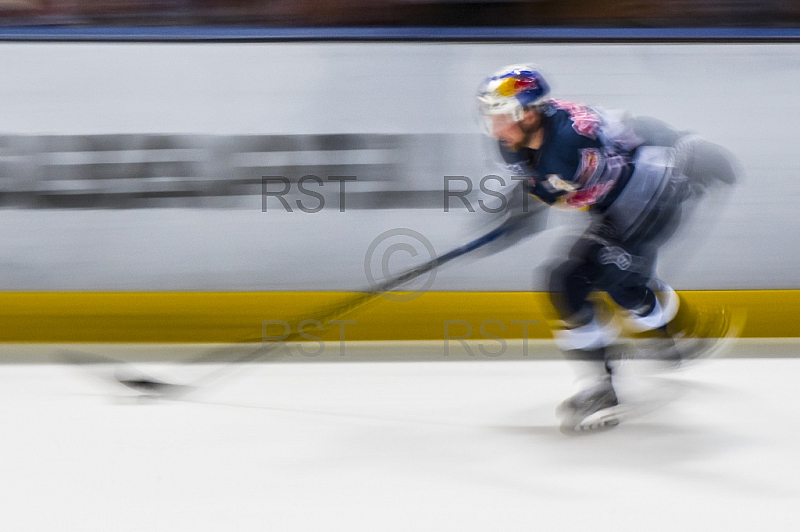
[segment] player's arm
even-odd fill
[[[507,206],[483,232],[502,228],[503,236],[475,253],[475,257],[484,257],[502,252],[544,230],[547,223],[548,205],[529,197],[524,180],[520,180],[507,198]]]
[[[553,178],[548,182],[549,177],[542,176],[523,159],[519,152],[510,151],[500,144],[500,153],[505,164],[506,171],[511,175],[511,179],[518,182],[520,186],[516,188],[511,196],[511,200],[517,200],[513,208],[509,209],[518,213],[522,210],[524,214],[544,211],[546,206],[550,206],[556,203],[560,197],[568,193],[567,187],[559,187]]]
[[[625,124],[644,146],[661,146],[675,149],[675,167],[687,177],[695,192],[701,192],[711,186],[721,183],[729,185],[735,183],[742,173],[739,163],[731,152],[724,148],[688,131],[681,131],[656,118],[644,116],[640,117],[626,117]]]

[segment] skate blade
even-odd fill
[[[621,405],[605,409],[594,413],[580,420],[563,420],[559,430],[566,434],[581,434],[597,432],[608,430],[618,426],[623,419],[627,409]]]

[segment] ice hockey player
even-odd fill
[[[559,319],[553,337],[568,359],[575,360],[581,390],[558,407],[563,431],[582,431],[614,426],[623,418],[624,407],[618,400],[613,383],[612,347],[620,333],[616,321],[600,315],[591,295],[604,291],[626,316],[627,329],[650,335],[659,342],[658,356],[678,362],[701,355],[713,346],[712,338],[726,336],[729,325],[727,312],[699,313],[688,308],[668,285],[654,276],[658,248],[673,235],[688,204],[700,198],[711,186],[735,183],[737,171],[729,152],[696,136],[678,132],[658,120],[609,113],[567,101],[546,98],[550,88],[538,69],[525,64],[506,67],[481,83],[477,101],[486,133],[496,139],[507,169],[533,198],[522,216],[539,218],[547,205],[589,211],[593,221],[570,251],[568,259],[550,271],[550,295]]]

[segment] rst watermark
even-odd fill
[[[483,194],[498,200],[492,203],[497,206],[490,206],[488,202],[481,199],[476,200],[477,206],[481,211],[492,214],[497,214],[506,210],[512,202],[521,205],[522,213],[529,213],[529,196],[526,186],[530,181],[531,177],[517,176],[511,176],[509,182],[497,175],[486,175],[479,180],[478,187]],[[443,212],[450,212],[452,200],[457,199],[461,201],[460,205],[456,201],[456,206],[464,207],[471,213],[477,212],[468,196],[473,193],[474,187],[473,180],[468,177],[451,175],[452,176],[444,176],[443,191]],[[520,182],[523,186],[515,186],[508,195],[500,191],[504,188],[509,186],[514,182]],[[513,194],[519,195],[514,199]],[[452,189],[455,185],[457,190]]]
[[[329,183],[338,183],[339,211],[346,212],[346,183],[358,181],[356,176],[328,176],[325,180],[315,175],[310,174],[293,181],[283,176],[262,176],[262,212],[269,212],[268,198],[272,197],[277,198],[285,212],[295,212],[290,203],[284,196],[291,194],[294,195],[299,194],[302,198],[293,200],[295,204],[295,208],[304,213],[315,213],[324,209],[326,202],[326,197],[319,190],[326,186],[336,186]],[[302,201],[308,197],[309,206]]]
[[[357,320],[336,319],[327,321],[323,324],[320,320],[309,318],[292,325],[287,320],[269,319],[262,321],[262,346],[272,351],[279,350],[287,357],[301,356],[307,358],[315,358],[326,354],[342,357],[347,356],[348,326],[357,324]],[[442,350],[440,354],[446,358],[455,353],[451,350],[455,345],[458,355],[465,353],[470,357],[481,356],[494,359],[504,356],[508,352],[510,338],[503,334],[513,326],[521,327],[521,336],[513,335],[514,340],[522,340],[521,356],[525,357],[529,356],[529,340],[531,336],[531,327],[540,324],[540,320],[526,319],[513,320],[485,319],[477,327],[477,336],[471,322],[461,319],[443,320]],[[332,341],[326,341],[321,336],[328,329],[338,338]],[[519,356],[516,350],[512,355]],[[432,352],[431,356],[439,356]]]
[[[528,356],[529,326],[540,324],[539,320],[511,320],[507,323],[498,319],[486,319],[478,325],[479,336],[476,340],[473,336],[473,325],[467,320],[443,320],[443,353],[445,357],[450,355],[451,342],[458,342],[471,358],[477,356],[472,347],[477,347],[477,351],[483,356],[490,358],[499,358],[506,353],[508,346],[507,340],[504,336],[496,333],[507,331],[509,325],[522,325],[522,356]]]
[[[324,179],[310,173],[297,179],[290,179],[284,176],[262,176],[262,213],[277,210],[288,212],[316,213],[325,209],[328,200],[338,204],[338,211],[344,213],[347,209],[346,195],[353,190],[347,187],[358,181],[357,176],[328,176]],[[465,209],[471,213],[478,211],[493,214],[501,213],[512,205],[523,213],[529,212],[529,195],[525,186],[516,186],[509,190],[504,190],[515,182],[528,182],[531,178],[514,176],[505,179],[498,175],[485,175],[476,182],[467,176],[448,175],[443,177],[442,198],[442,212]],[[438,194],[437,189],[426,189],[419,191],[431,194]],[[481,192],[482,196],[476,199],[473,192]],[[379,196],[383,192],[377,191],[373,193]]]
[[[324,354],[328,343],[315,333],[323,333],[328,325],[328,329],[338,330],[338,356],[346,356],[346,327],[357,323],[356,320],[335,319],[329,320],[324,324],[319,320],[312,318],[307,318],[293,325],[284,320],[262,319],[262,347],[270,349],[280,348],[286,356],[293,356],[293,348],[303,357],[313,358]],[[312,349],[308,348],[310,342],[316,343],[317,347]]]

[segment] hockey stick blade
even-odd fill
[[[195,389],[191,386],[169,383],[155,378],[141,371],[126,361],[95,353],[72,351],[62,351],[59,355],[60,359],[76,367],[99,367],[110,366],[114,368],[111,375],[105,372],[91,371],[96,376],[107,382],[109,381],[121,384],[141,394],[156,397],[176,397],[184,395]]]
[[[129,366],[117,368],[114,373],[114,377],[117,382],[133,390],[145,395],[164,398],[176,398],[181,397],[196,389],[192,386],[184,385],[172,383],[157,379],[151,376]]]

